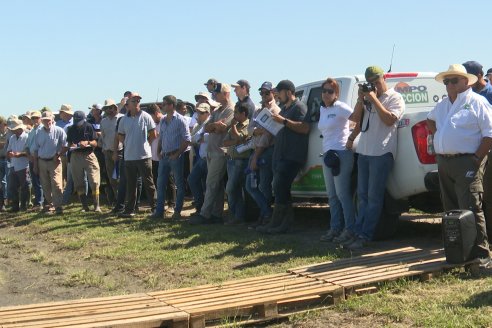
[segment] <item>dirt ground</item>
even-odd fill
[[[65,252],[57,248],[56,244],[47,239],[40,234],[34,238],[29,234],[22,233],[27,226],[14,226],[6,223],[9,219],[4,217],[0,226],[0,296],[0,306],[6,306],[95,297],[151,291],[140,279],[136,279],[130,273],[115,269],[110,262],[102,266],[98,263],[72,257],[74,252]],[[404,226],[393,241],[376,244],[374,250],[411,245],[419,247],[426,246],[440,247],[439,236],[439,225],[434,224],[438,221],[438,216],[418,215],[403,215],[401,225]],[[294,321],[270,324],[276,327],[334,327],[383,326],[387,325],[386,319],[369,316],[362,316],[352,313],[340,313],[333,310],[326,310],[312,318],[308,316],[300,324]],[[300,238],[306,238],[312,240],[319,237],[319,231],[325,224],[322,219],[326,214],[326,208],[315,207],[302,207],[297,209],[297,217],[296,232]],[[72,284],[71,281],[83,278],[75,276],[70,276],[70,272],[82,272],[88,268],[102,276],[110,274],[125,282],[118,286],[111,292],[82,284]],[[49,260],[40,261],[35,254],[46,254]]]

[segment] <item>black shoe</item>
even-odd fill
[[[124,209],[118,208],[117,209],[116,207],[112,209],[111,212],[111,213],[116,214],[120,214],[124,212]]]
[[[135,217],[135,213],[133,212],[123,212],[119,214],[118,213],[118,217],[123,218],[133,218]]]
[[[206,224],[210,224],[211,220],[210,218],[207,218],[199,214],[191,217],[190,216],[189,223],[191,225],[197,225]]]
[[[63,214],[63,208],[61,207],[57,207],[55,210],[55,214],[58,215],[59,215]]]
[[[210,221],[209,224],[223,224],[223,222],[224,222],[222,217],[218,217],[213,215],[210,217]]]

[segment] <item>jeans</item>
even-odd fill
[[[339,232],[345,229],[353,233],[355,218],[355,208],[352,200],[351,177],[354,159],[354,153],[350,150],[336,150],[340,160],[340,171],[337,176],[333,176],[331,168],[328,168],[324,163],[322,164],[325,184],[327,191],[330,210],[330,229],[334,231]]]
[[[303,163],[301,163],[289,160],[282,159],[273,162],[274,176],[274,184],[275,204],[283,205],[287,205],[291,203],[291,187],[293,182],[299,171],[303,165]]]
[[[271,206],[273,198],[272,191],[272,182],[273,178],[272,163],[273,147],[269,147],[259,156],[258,161],[264,162],[260,165],[258,165],[258,171],[256,172],[259,176],[258,188],[253,188],[251,178],[252,180],[252,175],[248,174],[245,184],[247,192],[249,193],[256,203],[260,209],[260,217],[267,217],[271,216]]]
[[[3,159],[0,159],[0,197],[4,199],[4,201],[7,197],[7,160]]]
[[[245,221],[245,200],[244,196],[243,191],[245,176],[245,169],[247,168],[248,160],[247,158],[243,159],[233,159],[229,158],[227,161],[227,170],[228,178],[226,186],[226,190],[229,210],[236,220]]]
[[[394,160],[390,152],[380,156],[368,156],[359,154],[358,159],[358,183],[357,187],[358,203],[358,213],[355,226],[355,233],[361,237],[368,240],[372,240],[383,209],[386,185],[389,174],[393,168]]]
[[[206,188],[206,179],[208,170],[207,169],[207,163],[206,158],[199,158],[199,156],[193,167],[188,178],[188,184],[190,188],[193,195],[195,206],[198,212],[200,211],[204,201],[204,196]]]
[[[176,202],[174,210],[175,213],[181,213],[184,201],[184,177],[183,173],[184,165],[184,153],[176,159],[171,159],[165,156],[159,161],[159,165],[157,183],[157,203],[155,213],[158,214],[164,214],[164,209],[165,199],[169,177],[172,172],[176,186]]]
[[[65,187],[63,193],[63,204],[66,205],[70,204],[72,195],[73,195],[74,189],[74,183],[72,174],[71,165],[69,162],[67,165],[67,179]],[[88,195],[88,184],[87,175],[88,174],[84,173],[84,179],[85,195]]]
[[[35,173],[34,172],[33,168],[34,166],[33,162],[29,162],[29,168],[32,186],[32,189],[34,193],[34,206],[43,206],[44,201],[44,197],[43,190],[41,184],[39,175]]]

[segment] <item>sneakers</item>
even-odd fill
[[[368,244],[368,240],[358,237],[358,238],[353,241],[353,242],[346,246],[347,249],[352,250],[359,250],[364,248]]]
[[[63,214],[63,208],[61,207],[57,207],[55,210],[55,214],[58,215],[59,215]]]
[[[329,229],[328,232],[320,237],[320,241],[327,242],[332,242],[338,235],[339,237],[339,232]]]
[[[492,269],[492,259],[489,255],[488,257],[478,259],[479,263],[479,267],[483,269]]]
[[[333,242],[336,243],[340,244],[349,240],[352,240],[354,236],[354,235],[351,231],[347,230],[343,230],[343,232],[338,236],[334,238],[333,237]]]

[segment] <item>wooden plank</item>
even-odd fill
[[[184,297],[170,298],[163,298],[167,303],[172,305],[177,304],[185,304],[197,302],[209,302],[214,299],[232,296],[233,297],[239,297],[243,295],[260,292],[263,293],[278,290],[287,290],[313,285],[319,285],[325,283],[315,279],[302,277],[299,277],[294,280],[286,281],[284,283],[272,285],[260,285],[239,290],[235,289],[229,290],[227,289],[214,291],[204,295],[201,294]]]
[[[193,288],[187,288],[183,290],[179,289],[170,290],[166,291],[160,291],[147,293],[147,295],[158,298],[162,299],[166,298],[183,297],[187,295],[200,295],[198,294],[206,295],[210,291],[221,290],[219,289],[243,288],[249,286],[255,286],[259,283],[267,282],[272,283],[286,280],[287,279],[295,279],[296,275],[289,273],[281,273],[283,274],[269,275],[270,276],[257,277],[253,279],[248,279],[233,281],[228,282],[223,284],[207,285],[197,286]]]
[[[424,258],[430,256],[437,256],[442,253],[434,250],[432,251],[426,251],[410,252],[404,255],[397,253],[392,253],[389,255],[374,259],[375,258],[353,258],[354,260],[347,262],[342,262],[342,261],[334,263],[322,265],[323,266],[315,266],[298,271],[291,271],[294,273],[301,275],[312,274],[322,272],[332,271],[337,270],[351,270],[358,268],[374,267],[384,263],[403,263],[406,261],[410,261],[414,259],[419,259]]]
[[[404,248],[396,249],[379,252],[374,253],[364,254],[360,256],[355,257],[338,259],[334,261],[330,261],[314,264],[310,264],[286,270],[287,272],[296,273],[305,271],[309,271],[315,267],[321,267],[333,265],[350,265],[359,261],[371,261],[377,258],[378,259],[382,258],[386,256],[390,256],[401,255],[407,253],[414,253],[423,250],[419,248],[409,247]]]
[[[385,261],[378,265],[373,265],[366,267],[363,266],[349,267],[336,270],[322,272],[312,273],[307,272],[302,276],[324,280],[326,277],[330,277],[330,282],[338,277],[345,277],[348,275],[357,275],[368,274],[385,270],[389,270],[403,266],[414,265],[422,262],[422,258],[417,257],[413,258],[411,262],[396,262],[390,261],[389,263]],[[430,260],[444,260],[437,254],[432,256],[428,256],[423,259]]]
[[[201,297],[183,300],[166,300],[174,306],[182,308],[186,308],[198,306],[202,304],[214,304],[218,302],[222,302],[226,300],[233,301],[236,299],[241,299],[249,297],[259,297],[262,295],[267,295],[271,293],[282,293],[286,294],[288,293],[306,289],[319,288],[325,285],[329,289],[332,284],[327,284],[323,282],[314,280],[313,281],[305,283],[300,282],[299,284],[291,286],[280,286],[275,288],[265,289],[257,289],[251,290],[247,292],[246,291],[240,294],[234,293],[228,293],[218,294],[212,295],[208,298]]]
[[[11,318],[19,320],[23,318],[42,318],[47,316],[50,317],[60,317],[74,315],[89,315],[111,311],[112,312],[120,312],[128,310],[142,308],[162,307],[166,305],[155,299],[148,299],[141,301],[120,303],[116,304],[106,304],[102,305],[94,304],[89,304],[79,307],[72,307],[68,308],[62,307],[55,307],[43,309],[34,309],[25,308],[18,311],[10,312],[7,314],[0,315],[0,323]]]
[[[179,321],[188,320],[189,314],[183,311],[175,311],[167,313],[163,313],[162,309],[152,309],[148,310],[140,310],[128,311],[124,313],[107,313],[90,316],[86,316],[65,318],[55,318],[43,320],[39,320],[30,322],[22,322],[7,324],[2,324],[2,328],[11,328],[24,327],[28,328],[41,327],[47,328],[62,327],[98,327],[111,326],[116,327],[119,325],[131,324],[135,326],[139,322],[143,323],[150,322],[154,325],[156,322],[173,321]]]

